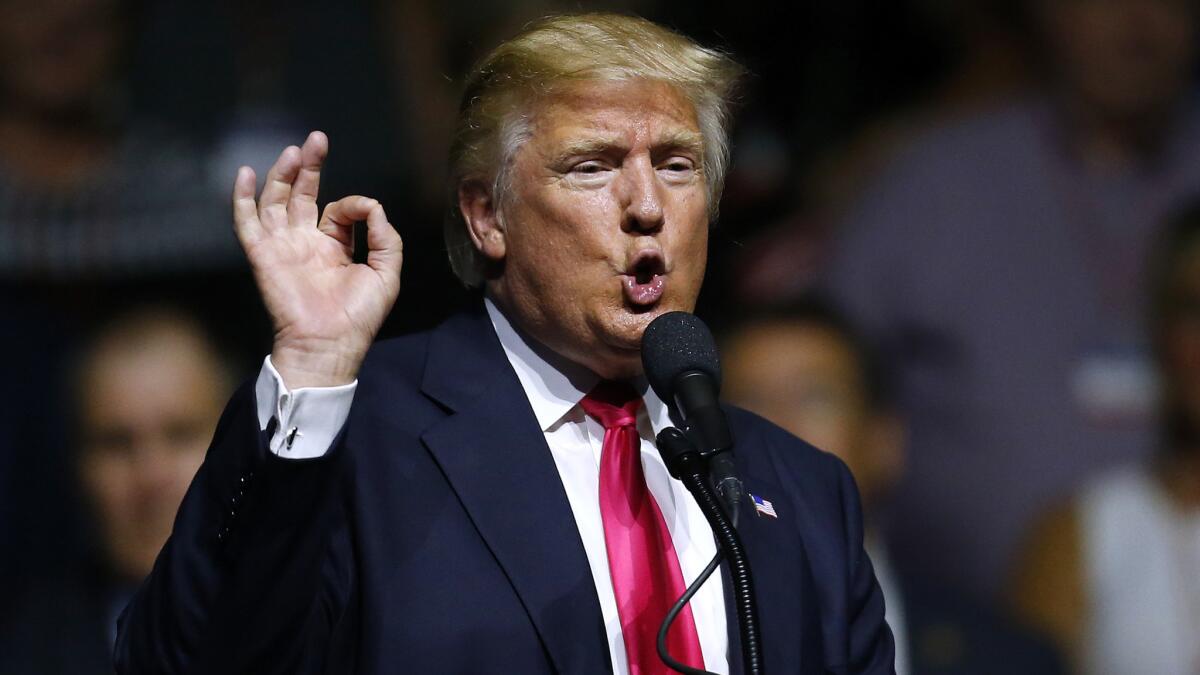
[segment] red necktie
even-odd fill
[[[600,465],[599,498],[611,578],[621,624],[630,675],[655,675],[673,673],[657,656],[656,639],[661,621],[686,588],[671,537],[658,505],[647,487],[641,462],[640,439],[635,424],[641,399],[627,383],[602,382],[580,402],[587,414],[598,420],[605,428]],[[669,630],[667,644],[669,652],[678,661],[697,668],[704,668],[701,649],[690,606],[686,606]]]

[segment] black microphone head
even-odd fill
[[[694,315],[686,312],[674,311],[661,315],[650,323],[643,334],[641,351],[643,367],[649,383],[657,395],[670,406],[675,402],[675,381],[678,376],[688,371],[700,371],[711,377],[714,387],[720,388],[721,370],[714,338],[706,324]]]

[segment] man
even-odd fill
[[[63,567],[29,587],[14,602],[12,623],[0,635],[0,673],[97,673],[110,671],[117,616],[141,581],[150,573],[155,557],[170,533],[174,514],[201,462],[224,402],[234,385],[228,366],[194,319],[170,308],[141,308],[115,317],[86,342],[71,376],[76,412],[74,429],[79,484],[94,524],[94,552],[85,559],[65,561]]]
[[[1148,672],[1169,675],[1195,673],[1200,665],[1200,646],[1193,631],[1200,619],[1200,402],[1200,202],[1192,201],[1169,217],[1147,270],[1151,310],[1147,322],[1159,377],[1158,418],[1159,432],[1148,459],[1113,469],[1091,478],[1076,493],[1039,515],[1015,561],[1009,599],[1019,613],[1054,637],[1079,672],[1091,675]]]
[[[907,146],[875,180],[842,228],[827,286],[896,367],[898,397],[908,412],[914,449],[908,474],[896,491],[894,541],[898,565],[928,570],[976,596],[997,598],[1021,532],[1037,510],[1098,468],[1144,456],[1153,439],[1153,366],[1144,332],[1144,263],[1159,222],[1200,184],[1200,112],[1194,93],[1197,3],[1183,0],[1038,0],[1030,4],[1045,42],[1047,88],[929,130]]]
[[[434,330],[367,348],[398,292],[402,244],[376,201],[349,196],[316,213],[317,184],[328,141],[319,132],[281,154],[256,204],[253,171],[239,171],[234,194],[235,223],[275,327],[275,343],[256,385],[234,396],[160,560],[122,619],[116,664],[122,672],[233,672],[662,673],[653,642],[661,616],[716,551],[711,532],[694,502],[666,473],[651,440],[671,417],[640,377],[640,339],[646,324],[666,311],[693,308],[703,274],[708,227],[726,162],[727,96],[739,69],[726,57],[643,20],[605,14],[547,19],[494,50],[470,76],[450,158],[460,219],[446,229],[453,267],[467,284],[484,286],[485,301]],[[845,466],[745,412],[730,411],[742,477],[753,491],[774,498],[778,519],[747,517],[740,528],[756,575],[766,668],[779,672],[891,673],[892,645],[877,584],[863,549],[857,494]],[[723,580],[713,580],[697,595],[667,638],[671,654],[694,667],[736,673],[742,660]],[[367,220],[366,264],[352,264],[350,225]]]
[[[1003,617],[947,591],[942,585],[900,574],[889,565],[887,551],[879,530],[886,515],[888,494],[903,472],[905,456],[903,425],[890,400],[881,368],[855,328],[836,308],[818,296],[805,296],[786,306],[752,313],[726,332],[722,341],[725,390],[728,400],[781,425],[785,429],[840,457],[850,469],[862,493],[867,548],[885,597],[887,621],[895,637],[897,675],[941,673],[1048,675],[1063,672],[1056,654],[1042,642]]]

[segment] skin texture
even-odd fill
[[[729,336],[722,345],[723,393],[726,399],[766,418],[846,462],[858,485],[868,514],[898,478],[904,467],[900,425],[893,415],[873,409],[869,403],[862,370],[854,352],[837,332],[816,324],[779,321],[749,325]]]
[[[202,462],[230,387],[223,369],[206,345],[185,327],[166,321],[152,325],[131,340],[113,338],[99,346],[80,373],[80,480],[95,514],[111,568],[122,577],[136,581],[149,573],[157,555],[171,531],[174,516],[192,478]]]
[[[300,149],[293,145],[285,149],[267,175],[261,197],[255,201],[255,172],[247,166],[238,170],[233,196],[235,231],[251,265],[261,295],[275,330],[271,359],[289,389],[341,385],[353,382],[366,352],[399,294],[402,242],[377,200],[353,195],[328,204],[319,218],[316,201],[322,164],[328,152],[328,139],[322,132],[313,131]],[[353,223],[366,221],[368,251],[365,264],[353,264]]]
[[[534,108],[531,138],[517,151],[511,173],[512,197],[499,205],[483,180],[469,182],[460,189],[460,207],[477,247],[498,271],[487,282],[487,292],[518,327],[555,352],[606,378],[627,378],[641,373],[640,346],[642,331],[657,315],[674,310],[693,310],[706,264],[708,223],[701,139],[693,105],[679,92],[661,81],[580,81],[559,87]],[[651,304],[636,303],[625,294],[626,275],[642,255],[660,258],[665,282],[663,295]]]

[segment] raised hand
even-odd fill
[[[371,343],[395,301],[399,290],[403,243],[376,200],[361,196],[348,196],[327,205],[319,219],[316,201],[322,164],[328,152],[328,138],[322,133],[314,130],[301,148],[287,146],[268,173],[260,199],[255,201],[256,174],[250,167],[239,168],[233,192],[235,230],[253,270],[254,276],[275,331],[271,360],[289,389],[313,386],[332,386],[352,382]],[[367,248],[366,265],[352,262],[353,223],[367,221]]]

